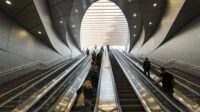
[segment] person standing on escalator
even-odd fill
[[[162,82],[162,88],[163,90],[168,96],[173,97],[173,93],[174,93],[173,89],[174,83],[174,78],[172,74],[164,70],[166,69],[163,67],[161,67],[161,71],[160,76],[159,74],[160,79],[157,83],[157,84],[161,82]]]
[[[86,54],[89,55],[89,49],[87,47]]]
[[[146,58],[143,64],[144,74],[148,76],[149,78],[150,76],[151,64],[149,60],[148,62],[148,58]]]
[[[87,112],[91,111],[92,102],[93,94],[93,88],[90,80],[88,79],[84,82],[83,86],[84,86],[83,90],[85,101],[85,111]]]

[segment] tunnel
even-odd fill
[[[83,111],[90,112],[112,111],[117,112],[156,112],[160,111],[165,112],[200,112],[200,106],[200,20],[200,0],[1,0],[0,3],[0,112],[24,112],[28,111],[33,112],[79,112]],[[93,90],[91,98],[87,99],[85,92],[88,88]],[[79,106],[79,99],[83,93],[85,96],[81,98],[85,101]],[[165,88],[165,83],[170,84]],[[165,77],[167,81],[164,82]]]

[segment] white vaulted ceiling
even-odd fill
[[[123,13],[119,7],[114,3],[107,0],[101,0],[91,5],[93,6],[89,7],[84,16],[82,21],[81,28],[81,44],[82,48],[86,48],[90,46],[97,45],[105,45],[110,44],[108,45],[127,46],[129,43],[129,34],[127,21]]]

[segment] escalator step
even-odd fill
[[[119,98],[122,99],[137,99],[137,96],[134,94],[118,94]]]
[[[118,94],[133,94],[135,93],[131,90],[117,90],[118,92]]]
[[[139,104],[141,102],[137,99],[120,99],[120,103],[123,104],[129,105],[132,104]]]
[[[144,111],[145,112],[144,107],[143,109],[142,105],[138,104],[139,105],[123,105],[122,103],[121,107],[124,112],[131,111],[133,112],[136,111],[134,112],[138,111],[136,112],[140,111]]]

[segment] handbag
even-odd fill
[[[84,108],[85,104],[85,100],[83,92],[81,92],[78,97],[76,106],[79,107],[83,106]]]

